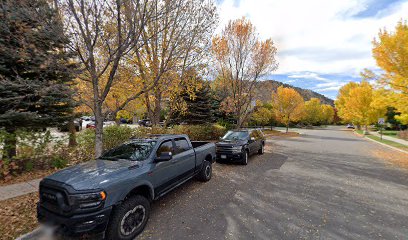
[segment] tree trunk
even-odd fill
[[[288,133],[289,122],[287,122],[286,125],[286,133]]]
[[[3,157],[5,159],[11,159],[15,157],[16,155],[16,149],[17,143],[16,130],[14,127],[10,127],[5,129],[6,131],[6,135],[4,140]]]
[[[102,112],[101,106],[100,106],[97,104],[95,104],[95,113],[94,111],[95,117],[95,157],[97,158],[101,156],[103,151],[103,122],[104,118]]]
[[[69,142],[68,146],[71,147],[73,147],[77,145],[76,138],[76,132],[75,125],[73,120],[71,120],[68,122],[69,138]]]
[[[156,94],[154,108],[152,111],[152,115],[150,120],[151,120],[153,126],[155,126],[159,125],[161,112],[161,94]]]

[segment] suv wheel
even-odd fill
[[[264,146],[262,143],[261,146],[259,150],[258,149],[258,154],[262,155],[263,153],[264,155]]]
[[[125,240],[129,240],[133,239],[142,232],[147,223],[149,217],[150,211],[150,204],[148,200],[142,196],[138,195],[130,198],[114,209],[106,234],[106,238],[112,240],[116,239]]]
[[[249,156],[248,151],[245,150],[244,155],[242,160],[242,164],[245,165],[249,164],[248,163],[248,160]]]
[[[199,181],[206,182],[210,180],[212,176],[212,164],[208,161],[205,160],[203,163],[203,166],[200,172],[198,173],[197,178]]]

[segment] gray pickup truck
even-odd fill
[[[212,174],[212,165],[216,156],[214,143],[190,141],[187,135],[153,135],[147,138],[134,139],[104,153],[100,158],[67,168],[43,179],[40,184],[39,194],[40,198],[37,208],[37,215],[39,222],[56,226],[63,234],[101,233],[108,239],[133,239],[143,231],[149,217],[151,201],[159,198],[188,180],[194,177],[201,181],[210,181]]]

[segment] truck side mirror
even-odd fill
[[[156,163],[168,161],[172,159],[172,152],[163,152],[159,155],[161,156],[156,157],[155,160]]]

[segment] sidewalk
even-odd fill
[[[408,146],[408,141],[401,139],[397,138],[384,135],[381,137],[386,140],[392,141],[403,145]],[[380,133],[376,132],[369,131],[369,134],[379,137],[381,136]]]
[[[0,187],[0,201],[16,197],[30,193],[38,191],[39,186],[39,182],[43,179],[37,179],[26,182],[20,183],[19,183]]]

